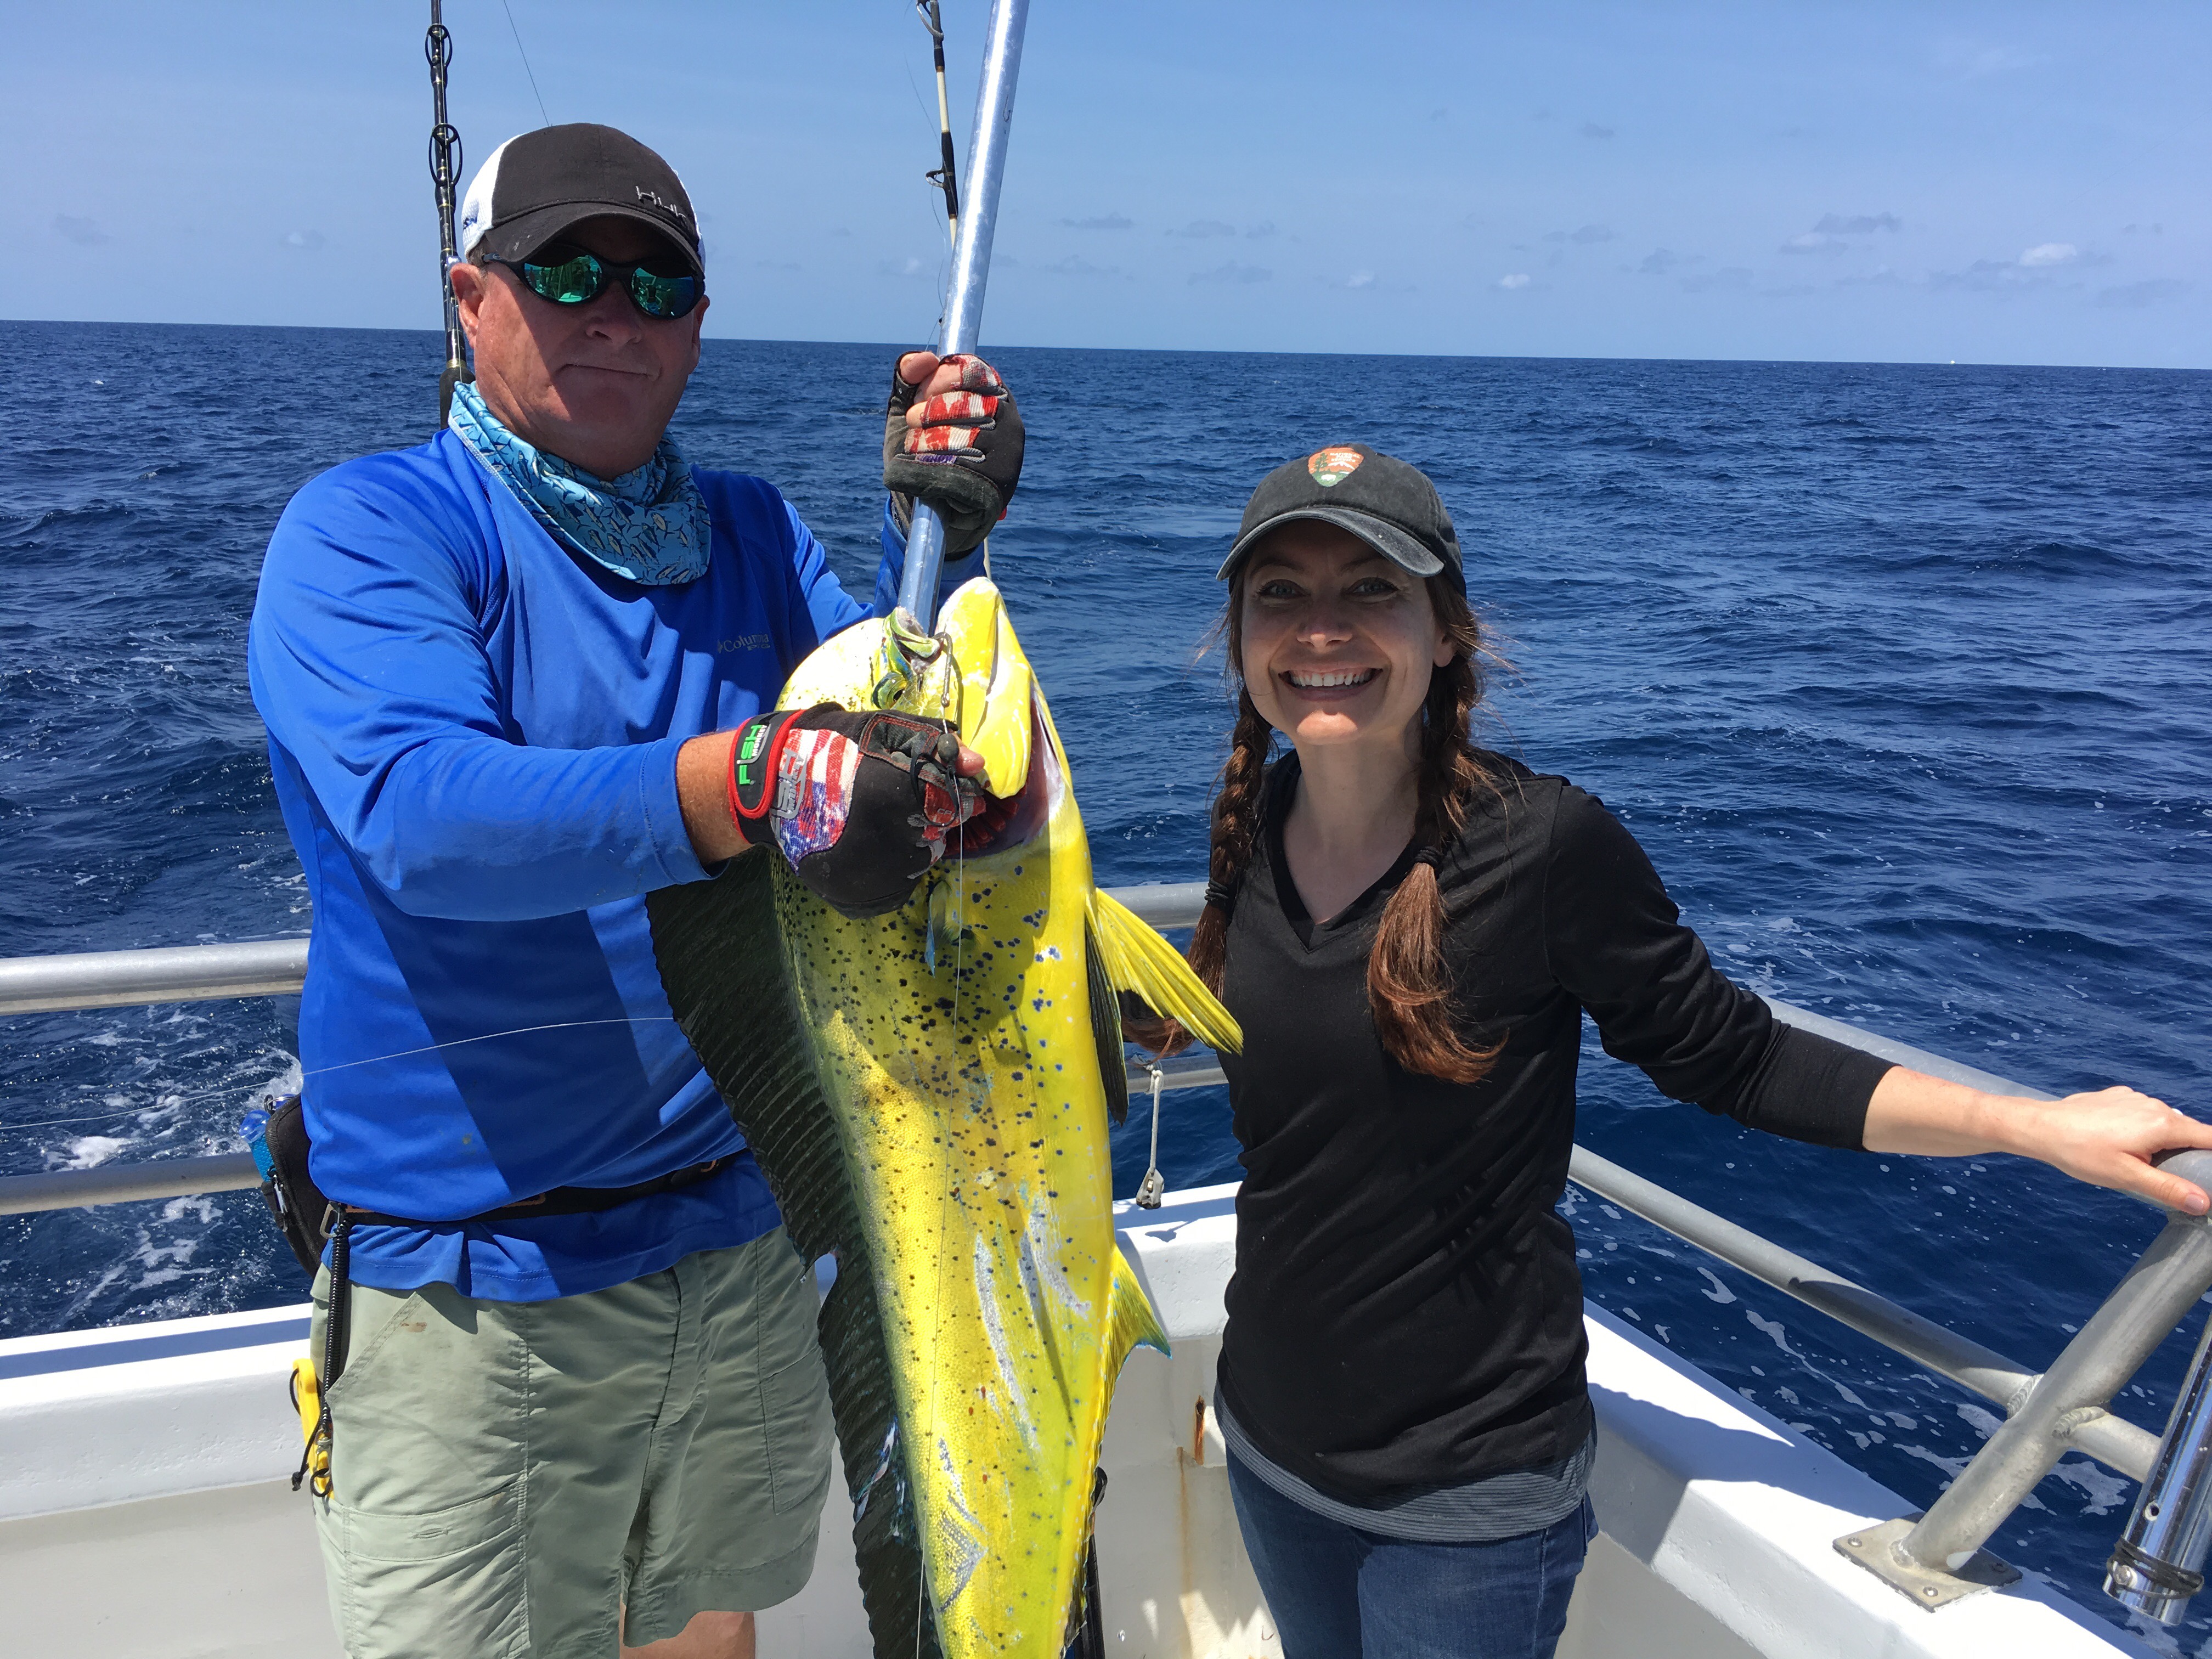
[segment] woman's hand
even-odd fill
[[[2200,1186],[2152,1166],[2151,1158],[2168,1150],[2212,1147],[2212,1127],[2134,1089],[2117,1086],[2048,1102],[1993,1095],[1898,1066],[1882,1077],[1869,1104],[1863,1142],[1870,1152],[1936,1156],[1968,1156],[2002,1152],[2037,1158],[2083,1182],[2138,1195],[2170,1209],[2202,1216],[2208,1211],[2208,1195]]]

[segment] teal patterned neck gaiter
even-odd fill
[[[705,572],[711,556],[710,513],[673,441],[665,436],[647,464],[610,481],[599,478],[518,438],[489,410],[474,383],[464,383],[454,389],[449,424],[480,461],[516,495],[563,546],[631,580],[645,585],[672,585],[693,580]]]

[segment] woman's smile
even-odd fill
[[[1303,696],[1318,701],[1340,701],[1365,690],[1376,678],[1380,671],[1373,666],[1299,669],[1284,671],[1279,677],[1292,691]]]

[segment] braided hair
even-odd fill
[[[1462,832],[1479,797],[1498,787],[1470,745],[1471,719],[1482,691],[1480,629],[1459,580],[1441,573],[1425,583],[1452,659],[1433,672],[1421,715],[1414,841],[1419,849],[1412,869],[1393,894],[1379,922],[1366,975],[1371,1018],[1384,1049],[1406,1069],[1464,1085],[1485,1076],[1504,1044],[1472,1048],[1456,1030],[1450,1004],[1453,982],[1443,947],[1447,918],[1437,867]],[[1242,670],[1242,572],[1232,581],[1225,624],[1231,677],[1237,692],[1238,714],[1213,807],[1206,900],[1188,953],[1200,980],[1218,994],[1224,974],[1229,921],[1238,884],[1252,863],[1260,828],[1261,782],[1276,735],[1251,699]],[[1124,1021],[1133,1040],[1166,1054],[1188,1047],[1189,1038],[1175,1022],[1138,1015]]]

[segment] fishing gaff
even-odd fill
[[[975,350],[979,333],[1029,0],[994,0],[969,155],[969,197],[957,236],[938,349],[939,357]],[[926,635],[933,629],[936,590],[945,550],[943,525],[933,510],[918,501],[915,507],[898,599],[898,607],[920,625],[917,631]]]

